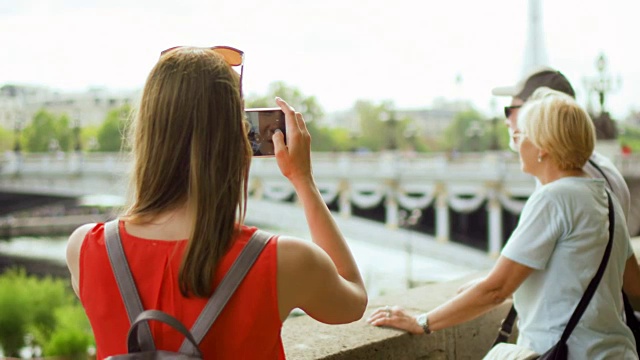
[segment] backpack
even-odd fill
[[[105,240],[108,256],[131,324],[127,337],[127,354],[123,354],[107,357],[108,360],[133,360],[176,359],[180,360],[203,359],[202,354],[198,346],[238,286],[268,242],[272,235],[262,230],[257,230],[250,239],[208,301],[206,305],[190,330],[174,317],[159,310],[144,310],[136,288],[125,256],[118,229],[119,220],[116,219],[105,223]],[[186,337],[178,352],[174,352],[156,349],[148,321],[160,321],[170,326]]]

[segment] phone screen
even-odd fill
[[[250,127],[248,134],[254,156],[273,156],[275,153],[274,145],[272,137],[276,129],[280,129],[286,138],[285,116],[283,111],[279,108],[257,108],[253,109],[245,109],[246,117]]]

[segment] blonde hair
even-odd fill
[[[582,168],[593,153],[596,139],[594,125],[588,113],[577,104],[574,99],[563,93],[543,87],[536,90],[520,111],[518,118],[518,128],[523,131],[537,148],[546,150],[551,158],[561,170],[573,170]]]
[[[236,223],[243,224],[246,209],[248,176],[252,152],[245,131],[243,105],[239,90],[239,76],[223,59],[213,51],[197,48],[179,48],[162,56],[149,74],[141,97],[139,109],[131,127],[130,138],[134,165],[132,179],[133,202],[123,217],[133,223],[146,223],[163,212],[175,209],[187,203],[191,212],[195,215],[179,273],[179,283],[182,294],[186,297],[191,293],[199,297],[207,297],[211,294],[215,269],[220,259],[228,250],[239,228]]]

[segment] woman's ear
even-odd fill
[[[539,155],[543,158],[547,156],[549,152],[544,149],[539,149]]]
[[[539,149],[538,154],[538,158],[537,156],[538,162],[542,162],[546,157],[548,154],[548,152],[547,151],[543,149]]]

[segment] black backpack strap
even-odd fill
[[[584,294],[573,313],[561,337],[560,342],[566,342],[586,309],[595,292],[604,273],[609,260],[613,241],[615,225],[615,215],[611,196],[607,190],[609,213],[609,240],[603,257],[600,265],[594,277],[589,284]]]
[[[258,229],[249,240],[224,277],[216,289],[191,329],[191,333],[198,344],[200,343],[225,306],[268,242],[272,234]],[[194,353],[194,345],[185,338],[178,352],[185,353]]]
[[[581,317],[594,294],[597,287],[603,275],[610,256],[614,233],[615,223],[615,215],[611,196],[607,190],[609,214],[609,240],[601,263],[594,277],[589,284],[584,294],[569,321],[561,337],[561,342],[566,342]],[[512,331],[513,326],[517,313],[513,304],[507,316],[503,321],[499,333],[493,345],[494,346],[499,343],[507,341]],[[607,182],[609,182],[601,169],[590,160],[589,160],[602,174]]]
[[[610,182],[608,178],[600,166],[596,164],[596,162],[591,159],[588,159],[588,163],[596,169],[602,176],[602,177],[606,182],[608,186],[608,188],[612,190],[613,192],[613,189]]]
[[[116,281],[131,324],[135,322],[137,318],[144,310],[127,261],[119,234],[119,220],[117,219],[105,223],[104,227],[105,241],[107,252]],[[155,350],[155,345],[148,322],[141,323],[141,327],[139,343],[142,349]]]
[[[511,334],[513,329],[513,325],[517,316],[517,312],[512,304],[509,312],[506,317],[502,322],[499,331],[498,335],[492,347],[499,343],[506,342],[509,338]]]

